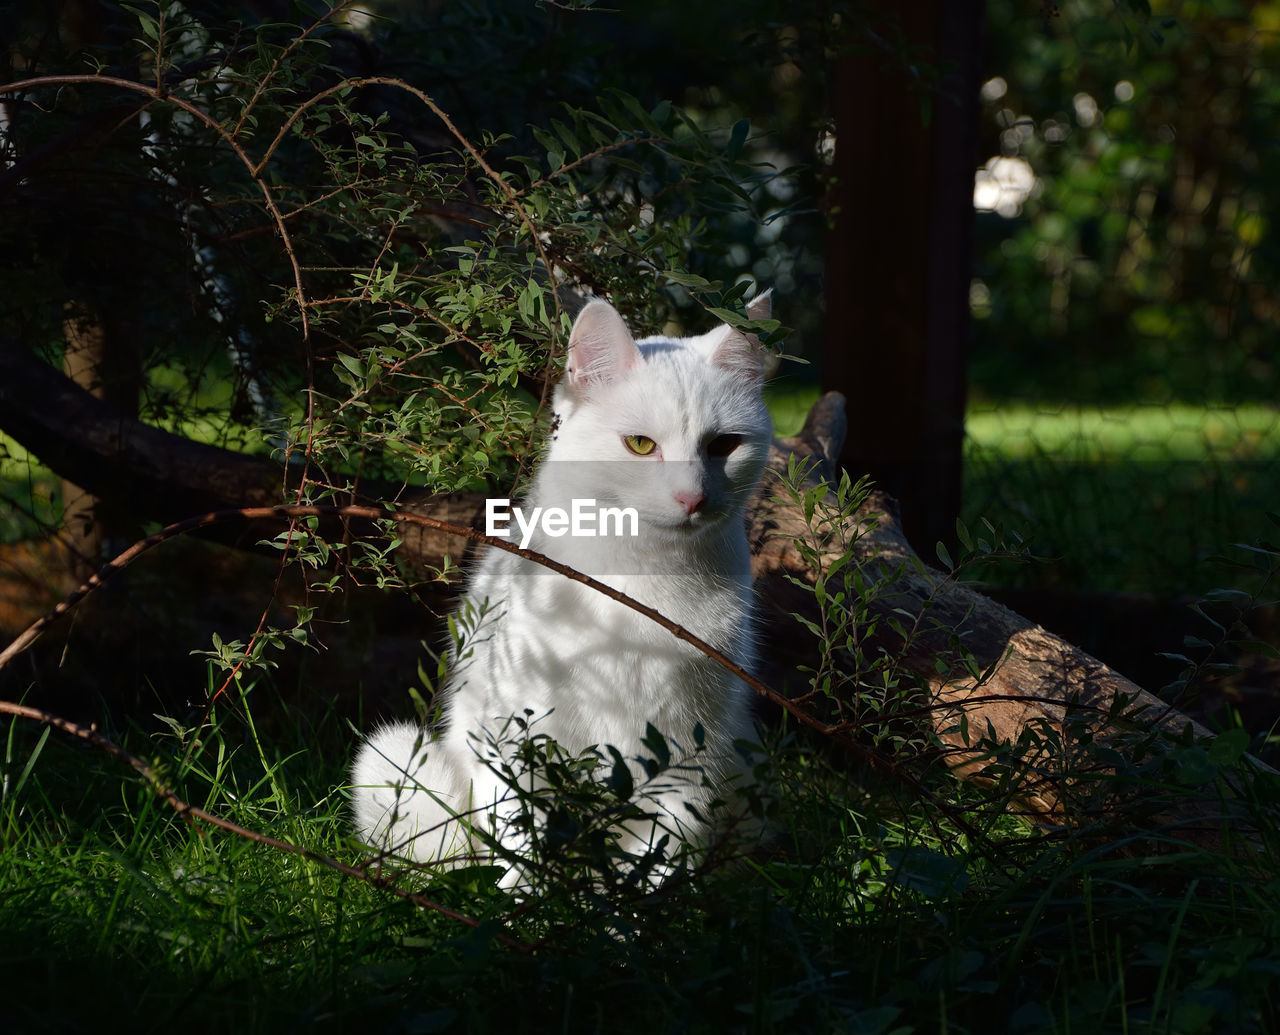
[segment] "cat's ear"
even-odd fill
[[[609,302],[594,299],[584,307],[576,319],[570,336],[565,383],[576,392],[587,395],[595,387],[612,382],[641,363],[641,354],[622,318]]]
[[[772,287],[753,298],[747,305],[747,315],[752,320],[765,320],[771,318],[771,303]]]
[[[760,344],[757,335],[744,333],[730,326],[725,326],[723,337],[716,345],[711,355],[711,363],[731,370],[754,382],[762,383],[766,373],[766,366],[770,358]],[[747,315],[752,320],[765,320],[771,317],[771,290],[767,290],[750,301],[747,306]]]

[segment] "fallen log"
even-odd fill
[[[1181,747],[1188,763],[1203,757],[1210,730],[1072,644],[920,560],[903,535],[894,499],[873,489],[851,517],[857,538],[831,534],[814,556],[803,556],[797,545],[815,532],[798,507],[762,498],[751,514],[757,595],[769,614],[766,626],[778,627],[791,612],[815,621],[820,613],[812,593],[803,590],[850,548],[865,584],[876,588],[865,602],[874,643],[927,686],[927,698],[917,710],[946,749],[943,756],[956,777],[999,785],[1035,819],[1052,824],[1120,823],[1141,813],[1147,829],[1164,827],[1172,837],[1208,844],[1220,843],[1224,824],[1240,822],[1240,810],[1224,806],[1217,787],[1207,787],[1199,799],[1182,798],[1171,815],[1167,798],[1145,810],[1141,801],[1162,779],[1177,782]],[[832,482],[844,428],[843,398],[831,392],[816,404],[799,436],[776,443],[769,467],[780,475],[791,456],[813,457],[816,476]],[[1248,758],[1256,773],[1275,771]]]

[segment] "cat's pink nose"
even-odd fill
[[[678,492],[674,494],[676,500],[682,507],[687,515],[691,515],[700,510],[705,502],[705,494],[698,492]]]

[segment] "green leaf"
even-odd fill
[[[936,553],[939,560],[948,571],[953,571],[956,566],[948,549],[942,541],[938,541],[936,545]]]
[[[1280,661],[1280,649],[1274,644],[1260,640],[1241,640],[1232,642],[1237,649],[1262,656],[1272,660]]]
[[[708,290],[713,290],[719,287],[718,282],[711,282],[700,276],[692,274],[667,271],[662,276],[668,281],[684,287]]]
[[[564,143],[566,153],[570,152],[576,155],[581,155],[583,149],[577,136],[572,130],[557,119],[551,119],[552,125],[560,139]]]
[[[132,4],[121,4],[120,6],[131,13],[138,21],[141,28],[145,35],[154,41],[159,41],[159,30],[157,20],[150,15],[145,13],[138,7]]]
[[[741,152],[746,141],[750,130],[750,120],[744,117],[733,126],[725,153],[730,160],[736,160]]]
[[[1230,766],[1240,761],[1247,751],[1250,744],[1250,737],[1247,730],[1236,728],[1224,732],[1215,738],[1210,744],[1208,754],[1209,760],[1213,763],[1220,766]]]
[[[610,95],[624,106],[631,115],[642,125],[646,125],[649,121],[649,115],[636,98],[620,90],[609,90]]]
[[[891,849],[885,853],[886,861],[892,869],[895,885],[918,892],[931,900],[938,901],[963,892],[968,883],[969,878],[963,863],[922,846],[913,845],[903,849]]]

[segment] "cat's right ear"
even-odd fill
[[[641,363],[641,354],[621,316],[607,301],[593,300],[582,309],[575,321],[570,338],[565,378],[565,384],[578,394],[587,395],[595,388],[612,382]]]

